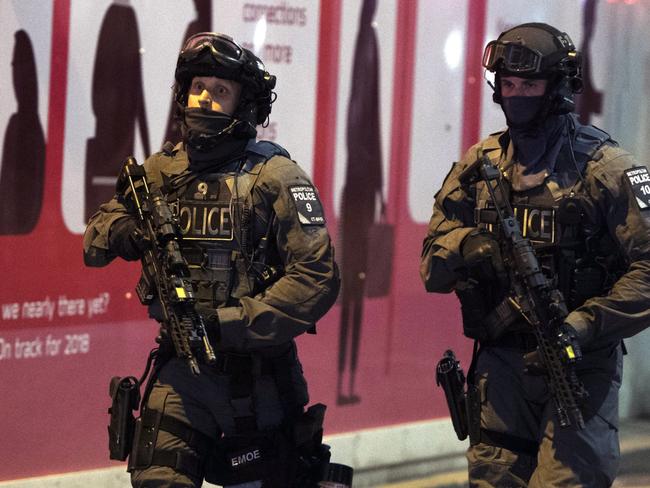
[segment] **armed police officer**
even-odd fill
[[[203,361],[198,375],[169,346],[169,336],[163,324],[153,380],[149,382],[129,461],[133,487],[199,487],[205,478],[214,483],[231,486],[294,486],[298,470],[291,436],[285,435],[297,421],[305,428],[304,407],[309,400],[293,337],[315,330],[315,324],[335,302],[339,288],[338,272],[318,193],[306,175],[283,148],[269,142],[255,142],[256,125],[266,123],[275,97],[275,79],[253,53],[224,34],[200,33],[189,38],[178,56],[174,88],[183,140],[175,146],[170,143],[143,163],[150,192],[162,192],[180,228],[180,250],[189,270],[192,291],[216,358],[213,365]],[[149,245],[132,210],[120,195],[107,203],[90,219],[84,238],[84,259],[88,266],[105,266],[116,257],[137,261]],[[149,307],[150,316],[164,322],[159,302],[154,300]]]
[[[470,148],[461,161],[453,165],[435,199],[434,208],[423,247],[420,272],[427,291],[441,293],[455,291],[460,300],[465,335],[478,341],[468,376],[468,415],[470,446],[467,452],[470,486],[603,487],[611,485],[617,473],[619,454],[618,427],[618,396],[622,371],[622,339],[636,334],[650,323],[650,202],[642,188],[649,172],[599,128],[580,124],[574,114],[574,94],[581,90],[580,57],[568,35],[544,23],[527,23],[508,30],[487,45],[483,58],[483,68],[495,73],[494,98],[505,114],[508,130],[497,132]],[[496,209],[504,204],[489,194],[488,179],[466,178],[479,159],[496,172],[505,188],[501,199],[510,203],[521,227],[521,235],[530,240],[541,270],[550,284],[562,293],[568,312],[557,333],[557,346],[573,352],[562,359],[572,364],[583,394],[575,397],[583,416],[567,428],[558,414],[557,392],[549,391],[547,370],[536,354],[540,346],[513,287],[513,279],[536,270],[513,270],[513,256],[505,256],[507,229],[498,222]]]

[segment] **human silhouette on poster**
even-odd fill
[[[580,50],[583,58],[582,63],[583,92],[576,96],[576,111],[582,124],[589,124],[591,119],[591,114],[599,114],[602,112],[603,100],[603,93],[597,90],[593,84],[591,69],[591,47],[596,21],[597,0],[585,0],[583,8],[583,42]]]
[[[45,139],[38,113],[38,83],[34,52],[30,38],[23,29],[14,33],[15,41],[12,62],[13,84],[18,109],[10,118],[5,132],[0,170],[0,235],[15,234],[27,234],[35,228],[42,208],[45,170]]]
[[[363,0],[353,62],[351,86],[348,109],[346,141],[347,145],[347,166],[342,198],[341,217],[342,285],[337,394],[337,405],[358,403],[361,399],[355,390],[363,317],[364,295],[368,267],[374,264],[368,262],[369,250],[369,233],[375,219],[378,200],[383,214],[381,137],[380,133],[379,74],[378,41],[372,22],[376,8],[376,0]]]
[[[212,4],[212,0],[194,0],[196,14],[196,18],[189,23],[184,36],[181,38],[184,40],[199,32],[211,32]],[[175,143],[181,140],[181,135],[180,128],[175,118],[175,114],[177,110],[176,102],[172,96],[167,125],[164,138],[162,144],[168,141]]]
[[[144,154],[150,154],[149,137],[145,111],[140,53],[140,43],[136,16],[133,8],[122,3],[115,3],[110,6],[105,15],[101,26],[95,57],[92,86],[92,107],[96,120],[95,136],[87,140],[85,172],[85,215],[87,220],[93,211],[103,202],[110,200],[115,190],[115,182],[122,160],[134,152],[136,122],[139,128]]]

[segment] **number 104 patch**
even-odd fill
[[[650,175],[646,167],[635,167],[624,171],[630,183],[638,205],[641,210],[645,210],[650,209]]]
[[[289,189],[296,205],[299,220],[302,225],[321,225],[325,224],[325,220],[321,203],[313,186],[307,185],[291,186]]]

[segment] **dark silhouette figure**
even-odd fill
[[[347,130],[347,165],[341,212],[342,259],[341,263],[342,275],[341,313],[337,393],[338,405],[356,403],[361,400],[355,392],[355,377],[357,371],[363,314],[364,294],[367,270],[374,263],[368,263],[369,233],[375,218],[377,200],[381,202],[383,213],[382,184],[382,167],[380,129],[379,96],[380,92],[378,46],[376,34],[372,23],[376,7],[376,0],[364,0],[362,7],[353,63],[351,89],[348,107]],[[348,373],[347,384],[344,385],[346,372]]]
[[[115,190],[115,181],[123,159],[134,152],[136,122],[139,126],[144,152],[150,155],[148,127],[146,122],[140,54],[140,43],[135,12],[130,6],[114,4],[109,7],[104,17],[100,32],[95,59],[92,89],[92,106],[96,119],[95,137],[88,139],[86,152],[85,201],[85,214],[87,219],[104,202],[110,200]]]
[[[603,100],[603,93],[596,90],[593,84],[591,74],[591,56],[590,51],[596,20],[596,16],[597,0],[587,0],[584,5],[583,10],[583,41],[580,49],[583,57],[582,67],[583,89],[582,93],[576,97],[576,111],[582,124],[590,124],[591,114],[600,114],[602,110]]]
[[[11,116],[5,134],[0,171],[0,234],[27,234],[35,228],[42,208],[45,170],[45,138],[38,114],[38,84],[34,52],[30,39],[25,31],[21,30],[15,33],[15,44],[12,63],[14,89],[18,107],[16,112]]]
[[[212,0],[194,0],[195,9],[197,14],[196,18],[188,26],[182,40],[181,49],[186,39],[195,34],[201,32],[209,32],[213,29],[211,28],[212,8]],[[176,102],[172,96],[168,120],[164,138],[162,142],[163,144],[167,141],[175,143],[181,140],[181,135],[180,128],[175,118],[175,114],[177,110]]]

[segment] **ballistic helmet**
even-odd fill
[[[175,95],[177,103],[183,108],[186,104],[191,81],[195,76],[214,76],[239,82],[242,86],[240,101],[233,115],[236,119],[247,121],[254,125],[265,124],[276,96],[273,91],[277,78],[269,73],[260,59],[249,50],[236,43],[231,37],[224,34],[212,32],[200,32],[188,38],[178,57],[175,73]]]
[[[500,80],[501,76],[515,76],[524,78],[547,79],[548,83],[546,94],[546,113],[561,114],[571,112],[575,109],[574,94],[582,91],[581,66],[581,58],[570,37],[565,33],[545,23],[525,23],[502,32],[497,39],[489,42],[485,48],[482,60],[483,67],[496,74],[493,99],[497,103],[501,104]]]

